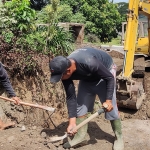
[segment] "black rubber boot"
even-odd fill
[[[110,121],[111,123],[112,128],[115,134],[116,139],[113,146],[113,150],[124,150],[124,144],[123,140],[122,131],[121,132],[122,128],[121,125],[121,121],[119,118],[118,120],[114,120]]]
[[[83,142],[84,140],[85,142],[85,137],[87,132],[88,126],[88,124],[85,124],[84,126],[77,130],[79,131],[77,132],[72,140],[67,142],[63,145],[63,148],[68,149],[66,148],[70,148],[79,144]],[[77,118],[76,122],[77,126],[79,124],[87,118]]]

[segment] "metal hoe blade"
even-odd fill
[[[50,142],[54,142],[62,140],[67,137],[67,133],[65,133],[65,135],[58,137],[52,137],[50,138]]]

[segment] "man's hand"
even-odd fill
[[[21,98],[14,96],[16,97],[12,97],[13,101],[14,100],[16,101],[14,103],[18,105],[19,105],[21,100],[19,99]]]
[[[67,129],[67,133],[71,136],[75,134],[76,132],[77,134],[77,130],[74,130],[72,129],[76,127],[76,118],[74,117],[75,118],[70,118],[69,121],[69,125]]]
[[[103,103],[103,107],[107,109],[105,110],[109,112],[112,110],[113,110],[112,100],[105,100],[107,101]],[[106,106],[108,107],[105,107]]]

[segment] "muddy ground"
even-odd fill
[[[0,116],[5,116],[5,118],[9,118],[17,123],[14,127],[4,130],[0,131],[1,136],[0,137],[0,150],[50,150],[48,149],[55,150],[63,150],[62,145],[67,139],[59,142],[54,143],[50,143],[49,138],[52,136],[62,136],[65,132],[68,124],[67,119],[67,114],[65,104],[65,102],[60,100],[64,99],[64,94],[61,86],[56,85],[54,86],[50,85],[50,87],[55,89],[52,93],[60,93],[49,96],[52,101],[48,102],[46,97],[47,91],[52,90],[47,88],[47,90],[42,88],[42,92],[43,90],[45,96],[44,103],[49,106],[57,108],[57,110],[54,114],[48,113],[48,114],[41,110],[37,109],[23,108],[20,106],[16,106],[16,107],[8,102],[6,104],[2,103],[2,109],[0,109]],[[144,102],[140,110],[139,111],[135,111],[123,109],[119,109],[121,116],[122,121],[123,133],[125,145],[125,150],[150,150],[150,145],[149,140],[150,136],[150,132],[149,127],[150,129],[149,110],[148,112],[149,105],[149,101],[147,98]],[[84,145],[74,148],[70,149],[85,150],[112,150],[112,146],[114,141],[114,134],[111,128],[109,121],[105,120],[103,114],[92,120],[89,124],[87,139],[88,142]],[[112,51],[110,54],[113,58],[114,62],[118,65],[118,73],[122,69],[123,59],[122,55]],[[26,96],[21,98],[25,101],[28,101],[34,95],[28,91],[32,90],[30,88],[26,90]],[[96,100],[94,111],[98,110],[102,105]],[[33,97],[37,100],[32,100],[32,102],[41,102],[39,98]],[[48,78],[49,75],[47,68],[46,67],[45,71]],[[18,114],[15,118],[15,112],[18,113],[19,110],[20,117]],[[44,82],[48,83],[48,79]],[[59,89],[59,91],[56,91],[56,88]],[[36,89],[34,86],[34,90]]]

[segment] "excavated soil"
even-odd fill
[[[11,80],[16,91],[23,101],[42,104],[47,106],[56,108],[56,112],[52,113],[41,109],[22,106],[17,106],[9,102],[5,102],[1,99],[0,116],[4,121],[9,118],[17,123],[13,128],[9,128],[1,131],[0,142],[0,150],[59,150],[63,150],[62,144],[68,139],[65,139],[62,141],[54,143],[50,143],[49,139],[53,136],[62,136],[65,132],[68,124],[67,119],[67,110],[65,100],[65,96],[63,88],[61,83],[52,86],[49,82],[49,68],[47,67],[48,61],[42,62],[42,60],[47,60],[41,58],[42,65],[44,70],[44,77],[29,79],[22,81],[15,79]],[[150,116],[150,112],[148,108],[150,108],[149,92],[148,92],[150,85],[150,79],[149,74],[150,73],[146,72],[145,80],[145,84],[148,94],[146,99],[141,106],[140,110],[136,111],[127,109],[123,109],[119,108],[120,113],[122,121],[122,128],[125,146],[125,150],[150,150],[150,145],[149,141],[150,135],[150,122],[149,118]],[[104,119],[104,113],[93,120],[89,123],[87,139],[87,143],[71,149],[84,150],[92,150],[96,149],[105,150],[112,150],[113,143],[115,138],[109,122]],[[122,71],[123,59],[123,55],[112,50],[109,54],[113,57],[114,62],[118,65],[118,69],[117,75]],[[102,106],[96,98],[94,112]],[[93,46],[90,44],[84,44],[76,47]],[[79,82],[75,82],[76,86]],[[101,48],[97,46],[96,48]]]

